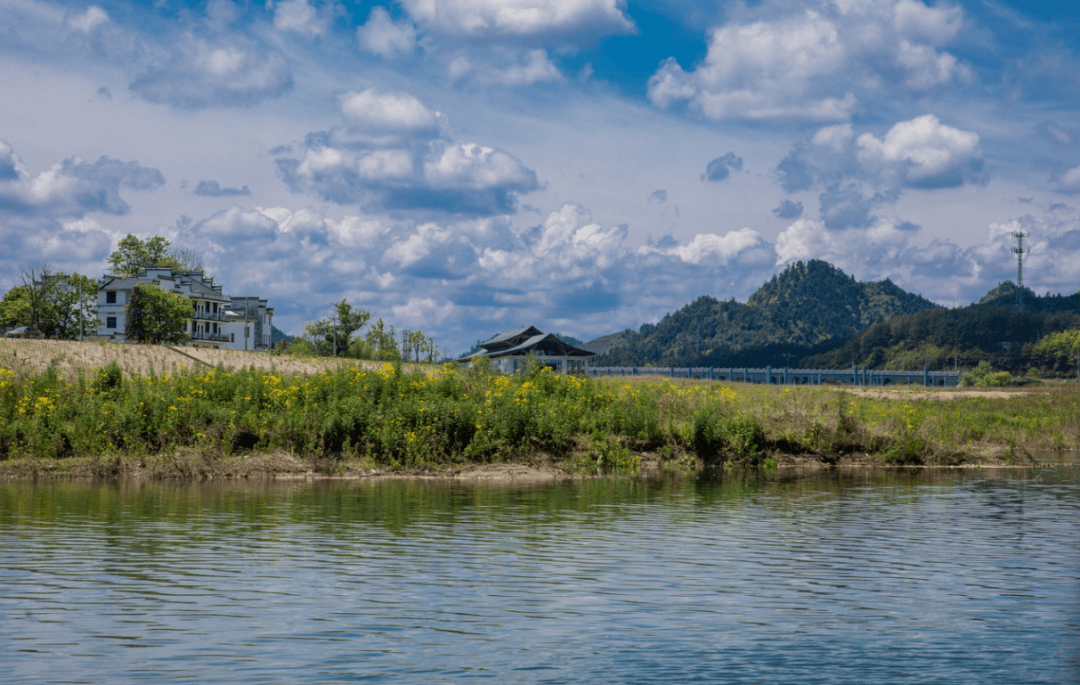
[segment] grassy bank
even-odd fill
[[[701,466],[770,467],[793,456],[819,463],[861,463],[887,465],[953,465],[969,463],[1024,463],[1040,452],[1070,449],[1080,442],[1080,391],[1068,387],[966,393],[897,389],[886,395],[823,387],[784,387],[637,379],[633,381],[560,376],[544,371],[513,377],[469,373],[451,368],[403,369],[399,366],[336,366],[304,373],[267,368],[230,368],[174,362],[167,371],[125,372],[116,364],[61,372],[58,361],[41,371],[0,367],[0,460],[13,463],[71,463],[88,459],[107,475],[130,463],[155,465],[169,460],[176,475],[196,476],[217,463],[252,463],[251,455],[278,455],[255,471],[312,470],[329,474],[367,469],[408,470],[527,460],[553,465],[570,473],[634,472],[645,462],[663,468],[690,470]],[[225,471],[244,476],[243,468]]]

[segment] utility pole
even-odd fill
[[[1013,232],[1012,235],[1017,241],[1017,246],[1011,249],[1017,257],[1017,309],[1023,311],[1023,255],[1030,252],[1030,248],[1024,248],[1023,241],[1025,237],[1029,237],[1030,233],[1018,230]]]

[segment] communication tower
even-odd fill
[[[1017,246],[1011,249],[1017,256],[1017,292],[1016,297],[1018,310],[1023,310],[1023,255],[1030,252],[1030,248],[1025,248],[1023,244],[1024,238],[1029,237],[1030,233],[1018,230],[1013,232],[1011,235],[1017,239]]]

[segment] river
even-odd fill
[[[225,484],[26,482],[0,483],[0,683],[352,683],[817,683],[1080,684],[1080,467],[1057,467],[1019,471],[853,472],[793,478],[780,475],[656,481],[594,480],[520,487],[409,481]]]

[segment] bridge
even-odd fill
[[[783,385],[850,385],[860,387],[899,385],[920,385],[926,387],[955,387],[959,385],[961,373],[957,371],[929,371],[926,367],[921,371],[897,371],[875,370],[854,366],[850,369],[813,369],[775,368],[768,366],[762,368],[672,367],[586,367],[584,374],[594,376],[657,376],[667,378],[678,378]]]

